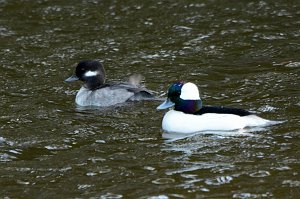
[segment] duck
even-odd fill
[[[128,82],[106,82],[106,75],[104,67],[99,61],[95,60],[83,60],[78,63],[74,74],[65,80],[66,83],[73,82],[79,80],[83,82],[83,84],[80,89],[76,94],[75,103],[79,106],[85,107],[88,106],[106,107],[115,105],[131,101],[135,101],[146,100],[154,98],[154,92],[143,87],[140,84],[142,77],[141,75],[131,75]]]
[[[246,128],[247,127],[263,127],[275,124],[278,122],[261,118],[253,113],[243,109],[220,106],[203,106],[199,93],[198,87],[193,83],[189,82],[185,83],[182,81],[177,81],[169,87],[166,100],[156,108],[159,110],[166,109],[173,107],[173,109],[169,110],[164,116],[162,122],[162,129],[168,133],[183,133],[188,134],[206,131],[233,131]]]

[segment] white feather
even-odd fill
[[[163,119],[162,123],[162,127],[166,132],[185,133],[193,133],[201,131],[230,131],[240,129],[247,127],[255,127],[261,126],[259,127],[276,124],[277,122],[264,119],[254,115],[244,116],[240,116],[232,114],[226,114],[208,113],[201,115],[186,114],[179,111],[171,110],[166,113]]]
[[[83,75],[87,77],[96,76],[98,75],[98,71],[88,71]]]
[[[198,88],[195,84],[188,82],[189,83],[185,83],[181,89],[181,93],[180,98],[184,100],[200,100],[200,97]]]

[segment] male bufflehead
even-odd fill
[[[168,99],[156,108],[159,110],[175,106],[174,109],[167,112],[163,118],[162,125],[163,130],[167,132],[182,133],[193,133],[203,131],[230,131],[240,129],[247,127],[261,127],[278,123],[279,122],[263,119],[247,111],[242,109],[213,106],[202,106],[202,101],[200,98],[198,89],[196,85],[192,83],[185,83],[181,81],[175,83],[168,89]]]
[[[77,94],[75,101],[77,105],[82,106],[110,106],[129,101],[142,100],[147,99],[154,98],[153,92],[144,88],[139,85],[142,76],[136,75],[130,76],[129,82],[109,83],[105,83],[106,76],[105,71],[103,66],[100,62],[92,60],[80,61],[76,68],[75,74],[65,80],[65,82],[72,82],[78,80],[84,81],[84,83]]]

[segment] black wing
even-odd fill
[[[195,113],[197,115],[201,115],[207,113],[227,114],[232,114],[240,116],[244,116],[251,115],[253,114],[245,110],[236,108],[232,108],[220,106],[203,106],[200,110]]]

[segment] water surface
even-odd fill
[[[300,3],[293,1],[228,1],[214,0],[198,2],[194,1],[91,1],[87,0],[77,1],[13,1],[1,0],[0,5],[0,51],[1,57],[0,102],[0,196],[10,198],[203,198],[296,198],[300,196],[299,163],[300,136],[299,123],[300,94],[299,87],[300,61],[299,57],[300,47]],[[75,95],[81,84],[66,84],[62,81],[72,74],[76,63],[84,59],[99,59],[105,65],[109,80],[125,80],[131,73],[142,73],[145,77],[143,83],[147,88],[157,91],[157,96],[163,96],[171,83],[179,79],[196,83],[199,87],[204,104],[233,106],[250,110],[265,118],[286,121],[282,124],[246,134],[199,134],[176,140],[165,139],[161,127],[161,120],[165,111],[155,111],[160,102],[154,101],[132,103],[105,109],[81,109],[74,104]]]

